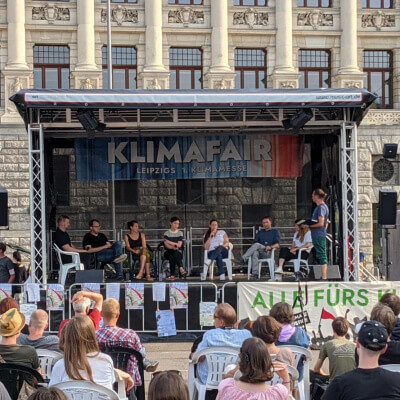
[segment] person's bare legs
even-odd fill
[[[153,278],[151,278],[150,273],[150,263],[148,262],[146,263],[145,263],[146,279],[148,281],[153,281]],[[146,256],[144,256],[144,257],[146,261]]]
[[[322,266],[321,264],[321,278],[325,280],[327,280],[327,264],[323,264]]]
[[[285,261],[285,259],[283,258],[279,258],[278,263],[279,268],[280,268],[282,269],[284,265]]]
[[[140,269],[138,275],[137,274],[136,279],[142,279],[145,271],[146,257],[146,256],[142,254],[139,259],[140,261]],[[147,272],[146,273],[147,275]]]

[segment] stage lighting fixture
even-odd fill
[[[296,132],[303,128],[306,123],[313,118],[313,112],[311,109],[307,108],[308,109],[303,109],[299,111],[290,118],[288,119],[282,120],[282,123],[285,130],[292,130]]]
[[[398,144],[394,143],[386,143],[385,145],[384,143],[383,153],[383,157],[386,158],[396,158],[397,154]]]
[[[96,131],[100,132],[104,132],[106,125],[103,123],[99,122],[95,115],[94,114],[91,110],[82,110],[77,112],[77,117],[80,122],[88,135],[88,137],[93,138]]]

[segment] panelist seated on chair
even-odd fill
[[[283,267],[286,261],[292,260],[298,257],[299,250],[304,248],[306,249],[312,247],[312,241],[310,229],[307,225],[302,225],[305,221],[301,219],[297,219],[295,222],[295,227],[296,231],[293,237],[292,245],[291,245],[290,249],[287,247],[282,247],[279,252],[279,256],[278,267],[275,271],[275,274],[283,274]],[[309,257],[309,253],[305,251],[301,253],[301,258],[305,260]]]
[[[261,271],[258,271],[259,265],[259,259],[265,259],[270,257],[272,249],[277,249],[280,245],[280,232],[276,229],[272,228],[273,220],[271,216],[263,216],[262,221],[263,229],[260,229],[256,234],[251,247],[238,259],[234,260],[234,262],[240,265],[245,265],[250,257],[252,270],[253,275],[257,278],[259,277]]]
[[[89,227],[90,231],[84,237],[82,243],[83,248],[91,252],[96,254],[97,262],[113,263],[116,271],[116,280],[123,280],[122,269],[122,262],[127,258],[127,254],[122,254],[122,247],[120,242],[116,241],[113,243],[109,242],[107,237],[100,231],[101,227],[100,222],[96,219],[89,220]]]
[[[150,263],[152,259],[151,251],[147,247],[146,238],[144,233],[139,231],[140,227],[138,222],[134,220],[127,222],[127,226],[130,231],[124,238],[126,250],[131,252],[134,260],[135,261],[139,261],[140,265],[139,273],[136,277],[137,280],[139,280],[146,276],[146,280],[150,282],[154,280],[150,275]],[[134,278],[134,270],[135,262],[130,265],[130,280],[132,281]]]
[[[228,236],[224,230],[219,230],[218,220],[212,219],[209,224],[209,228],[205,235],[203,239],[203,244],[204,248],[207,252],[207,257],[211,262],[215,260],[218,268],[218,273],[220,277],[220,280],[225,280],[225,276],[223,266],[223,259],[228,258],[229,247],[230,245]]]
[[[164,232],[164,245],[166,249],[164,254],[164,258],[169,261],[170,265],[170,277],[167,279],[173,281],[175,280],[175,268],[178,267],[180,276],[184,278],[186,277],[187,273],[183,266],[183,256],[182,252],[183,246],[183,232],[179,230],[180,221],[178,217],[172,217],[170,221],[170,229]]]
[[[70,225],[70,218],[65,215],[60,215],[58,218],[58,226],[53,236],[53,242],[61,249],[68,252],[72,252],[79,253],[80,258],[81,262],[85,265],[85,269],[90,269],[91,257],[89,253],[93,252],[85,249],[79,249],[74,246],[71,242],[70,236],[67,231]],[[61,256],[63,263],[71,263],[71,256],[66,255],[62,254]]]

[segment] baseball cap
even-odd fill
[[[386,329],[383,324],[377,321],[371,320],[372,321],[367,321],[362,324],[358,332],[358,339],[360,344],[364,347],[370,350],[377,351],[384,349],[387,344],[388,334]]]

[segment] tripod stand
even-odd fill
[[[298,282],[298,291],[296,296],[294,300],[292,308],[295,309],[297,303],[298,301],[300,305],[301,313],[302,325],[304,330],[307,331],[306,321],[304,311],[303,292],[300,280]]]

